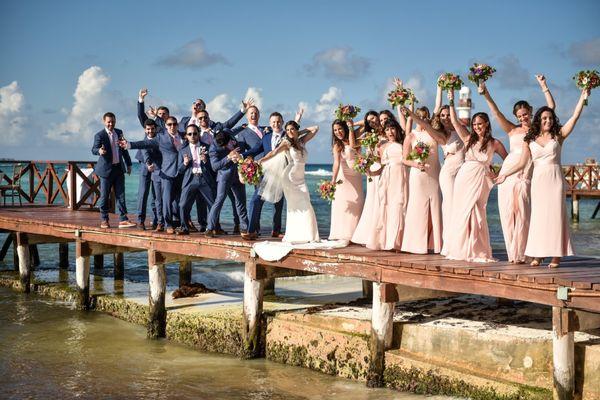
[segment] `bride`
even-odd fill
[[[314,137],[318,130],[318,126],[313,126],[300,131],[298,123],[294,121],[288,121],[285,126],[286,136],[282,141],[279,146],[267,154],[258,162],[263,166],[264,176],[259,189],[263,199],[273,203],[277,202],[284,193],[287,206],[285,235],[282,240],[285,243],[295,244],[319,242],[319,235],[316,217],[310,201],[310,195],[305,180],[305,165],[307,157],[306,143]]]

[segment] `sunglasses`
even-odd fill
[[[197,120],[208,120],[208,117],[206,116],[202,116],[197,118],[199,119]]]
[[[185,134],[188,136],[197,136],[198,134],[198,132],[189,132]]]
[[[165,125],[170,126],[175,126],[178,124],[174,123],[168,123]]]

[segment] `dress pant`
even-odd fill
[[[262,209],[265,201],[261,197],[258,189],[256,189],[251,200],[249,212],[250,215],[248,233],[260,233],[260,221]],[[282,197],[278,202],[274,204],[274,209],[272,231],[277,232],[281,232],[282,210],[283,210],[284,198]]]
[[[218,224],[221,210],[229,190],[231,190],[234,196],[235,204],[240,220],[240,230],[246,233],[248,226],[248,219],[246,207],[246,198],[245,187],[242,183],[241,184],[236,174],[228,179],[217,182],[217,194],[214,203],[209,212],[207,230],[213,230],[218,229]]]
[[[120,216],[120,221],[127,221],[127,211],[125,197],[125,180],[124,173],[119,164],[114,164],[111,169],[110,173],[108,177],[99,177],[100,181],[100,191],[99,206],[102,220],[108,221],[109,217],[109,206],[108,206],[111,190],[113,187]]]
[[[200,195],[196,199],[197,220],[200,227],[207,227],[207,220],[208,212],[210,209],[210,205],[209,207]],[[228,193],[228,197],[231,202],[233,219],[234,225],[239,225],[240,221],[239,216],[237,210],[235,206],[235,199],[232,191],[230,190]],[[189,218],[185,220],[190,220],[188,212],[187,216]]]
[[[148,198],[149,194],[152,193],[152,197],[151,206],[153,217],[153,224],[156,225],[158,220],[156,206],[156,192],[152,183],[151,173],[144,174],[144,172],[140,173],[138,191],[138,202],[137,206],[138,214],[138,223],[144,223],[146,218],[146,213]],[[140,162],[141,168],[146,168],[145,164],[141,163]]]
[[[198,199],[201,199],[203,204],[204,204],[210,208],[214,205],[216,195],[214,187],[209,184],[201,173],[199,174],[192,174],[192,178],[189,184],[185,185],[182,190],[179,209],[180,209],[180,217],[181,221],[189,220],[191,209]],[[187,226],[182,224],[183,229],[187,231]],[[206,227],[206,221],[204,225],[200,227]]]
[[[159,224],[165,226],[165,220],[163,214],[163,197],[162,182],[162,178],[158,177],[154,177],[156,178],[152,178],[152,185],[155,196],[155,201],[156,219],[157,225]]]
[[[179,217],[178,215],[179,207],[174,205],[179,202],[179,193],[177,190],[177,179],[175,178],[161,176],[162,202],[162,207],[166,228],[173,228],[178,223]]]

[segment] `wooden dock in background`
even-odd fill
[[[483,264],[449,260],[435,254],[419,255],[386,251],[374,251],[354,245],[342,249],[322,250],[294,250],[280,261],[271,262],[258,258],[252,248],[253,243],[236,236],[206,237],[201,234],[178,236],[135,229],[100,229],[98,212],[88,211],[95,206],[98,194],[97,179],[83,175],[76,162],[67,162],[68,167],[62,176],[58,174],[50,161],[42,172],[38,167],[27,169],[32,176],[39,176],[42,183],[30,181],[26,200],[33,203],[40,190],[45,191],[44,204],[28,204],[21,207],[0,207],[0,230],[14,237],[22,290],[28,293],[31,282],[31,268],[30,245],[46,243],[58,243],[61,267],[68,265],[66,243],[74,242],[76,250],[76,280],[80,308],[88,308],[90,303],[89,289],[90,257],[101,257],[106,254],[121,254],[117,274],[123,275],[122,253],[146,251],[148,256],[150,317],[148,323],[148,337],[165,337],[166,319],[165,297],[166,287],[165,263],[180,262],[180,279],[190,282],[191,278],[191,261],[197,259],[211,259],[245,263],[243,336],[245,357],[255,357],[260,351],[262,302],[266,281],[278,277],[323,274],[358,278],[372,283],[372,330],[370,367],[368,386],[382,385],[386,344],[390,342],[394,305],[398,299],[396,285],[527,301],[553,307],[554,374],[556,398],[572,399],[574,391],[574,331],[580,329],[578,318],[579,310],[600,314],[600,259],[589,257],[567,257],[558,269],[511,264],[505,261]],[[76,175],[86,179],[90,186],[76,202],[69,195],[76,192]],[[65,183],[69,183],[69,193],[61,188]],[[112,221],[119,220],[114,214]]]

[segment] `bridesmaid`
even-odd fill
[[[333,168],[332,183],[342,180],[341,184],[337,185],[335,196],[331,206],[331,222],[329,240],[341,239],[350,241],[358,223],[362,212],[364,200],[363,193],[362,175],[354,170],[353,166],[357,151],[357,147],[354,132],[353,121],[344,122],[340,120],[335,120],[332,125],[332,148],[334,161]]]
[[[381,168],[373,174],[379,176],[377,188],[378,212],[373,231],[369,232],[369,239],[365,247],[375,250],[401,250],[404,226],[404,205],[407,199],[407,195],[404,190],[406,177],[405,167],[403,163],[403,150],[404,132],[395,118],[387,120],[383,126],[387,142],[381,146]]]
[[[427,254],[429,249],[436,253],[441,252],[442,242],[442,230],[441,203],[439,183],[439,176],[440,166],[438,156],[438,146],[447,142],[442,126],[437,119],[432,119],[429,124],[430,114],[427,107],[421,107],[415,112],[403,107],[401,112],[408,115],[407,129],[412,125],[411,119],[416,122],[417,128],[406,135],[403,146],[403,163],[410,167],[409,180],[409,196],[406,210],[405,225],[410,227],[410,231],[405,229],[402,246],[402,251],[419,254]],[[418,142],[424,142],[430,146],[429,157],[426,163],[408,160],[409,154]]]
[[[378,201],[376,197],[376,189],[379,177],[372,175],[371,180],[367,180],[366,196],[361,216],[353,235],[351,241],[365,246],[369,238],[369,232],[373,232],[373,227],[376,222],[375,218],[377,214]],[[365,131],[364,126],[369,127],[369,131],[374,130],[380,135],[380,140],[376,150],[377,155],[380,155],[378,150],[384,139],[381,135],[381,127],[379,121],[379,114],[371,110],[365,114],[363,125],[359,130]],[[380,168],[380,164],[376,163],[370,169],[374,171]]]
[[[507,153],[502,143],[492,137],[490,120],[486,113],[476,113],[471,120],[471,132],[458,120],[453,103],[454,91],[449,91],[451,121],[455,129],[465,145],[465,160],[456,177],[454,186],[451,222],[452,235],[449,235],[449,242],[446,247],[448,253],[446,258],[474,262],[488,262],[495,261],[492,256],[486,212],[488,198],[493,185],[492,177],[493,173],[490,168],[494,152],[504,159]]]
[[[573,114],[564,126],[561,126],[553,109],[546,106],[542,107],[536,112],[528,132],[525,138],[521,158],[518,163],[498,176],[497,183],[502,183],[513,174],[523,170],[532,158],[533,164],[533,171],[531,183],[531,217],[525,252],[526,256],[533,257],[532,266],[538,266],[545,257],[551,257],[549,268],[559,267],[561,257],[574,254],[570,239],[570,234],[566,211],[565,196],[565,181],[561,166],[561,152],[562,144],[572,131],[581,114],[585,100],[589,95],[589,91],[583,90]]]
[[[528,164],[520,173],[511,175],[503,183],[498,185],[498,202],[501,222],[509,263],[524,263],[530,215],[530,186],[531,164]],[[521,157],[523,140],[530,127],[532,115],[532,108],[527,101],[521,100],[515,103],[513,107],[513,113],[519,124],[515,124],[508,120],[497,107],[484,83],[481,83],[480,89],[489,107],[492,114],[502,128],[508,135],[510,143],[510,151],[502,166],[500,175],[518,163]],[[548,107],[554,109],[555,103],[543,75],[536,75],[537,80],[544,94]]]
[[[447,245],[453,232],[451,228],[450,220],[452,213],[452,199],[455,179],[458,172],[464,161],[465,156],[464,149],[464,144],[453,126],[450,117],[450,109],[448,105],[442,105],[442,88],[437,86],[436,105],[433,115],[437,115],[444,128],[446,134],[447,142],[441,146],[444,157],[444,162],[440,171],[439,180],[440,187],[442,194],[442,209],[443,229],[442,233],[443,241],[442,249],[440,254],[447,255]]]

